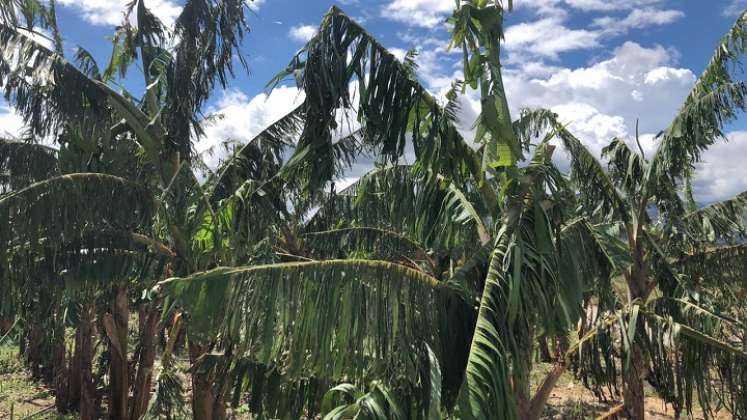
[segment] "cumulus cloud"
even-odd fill
[[[195,146],[196,151],[201,154],[203,158],[210,167],[215,168],[228,153],[224,145],[232,145],[237,146],[246,143],[267,127],[289,112],[303,101],[304,97],[302,93],[294,87],[280,86],[268,94],[263,93],[250,98],[242,92],[237,90],[231,90],[224,92],[223,96],[209,112],[217,116],[213,122],[205,127],[205,135]]]
[[[723,10],[723,15],[728,16],[737,16],[743,12],[747,7],[747,0],[731,0]]]
[[[600,158],[602,149],[614,137],[625,138],[632,142],[635,131],[636,120],[640,119],[641,142],[647,154],[651,154],[656,146],[654,134],[667,127],[696,79],[692,71],[677,66],[678,52],[659,46],[645,47],[633,42],[626,42],[614,50],[608,58],[586,66],[570,68],[561,65],[549,66],[542,61],[514,62],[504,67],[504,79],[512,115],[517,118],[522,108],[549,108],[558,114],[563,122]],[[439,48],[443,41],[433,38],[409,38],[421,52],[418,57],[421,79],[437,97],[442,97],[452,80],[460,77],[461,68],[443,64],[449,57]],[[473,123],[480,110],[479,93],[470,90],[461,100],[460,131],[469,139],[474,137]],[[561,166],[568,167],[560,153]]]
[[[407,54],[407,50],[399,48],[389,48],[388,51],[392,54],[400,61],[404,61],[404,58],[405,60]]]
[[[522,108],[549,108],[558,114],[562,122],[566,124],[597,157],[601,158],[601,150],[615,137],[623,138],[634,144],[636,120],[639,120],[640,141],[647,156],[651,157],[658,144],[654,134],[667,127],[697,78],[691,70],[677,66],[678,53],[661,46],[645,47],[633,42],[626,42],[614,50],[608,58],[586,66],[571,68],[560,66],[549,67],[537,62],[526,66],[535,68],[533,72],[527,72],[519,65],[505,66],[504,79],[512,115],[516,118]],[[738,175],[727,169],[735,166],[723,159],[741,155],[735,148],[722,151],[722,147],[736,147],[737,140],[721,145],[704,155],[704,163],[698,166],[699,171],[695,189],[696,197],[701,203],[726,198],[739,190],[741,186],[731,180]],[[438,96],[459,73],[459,69],[449,67],[431,67],[445,56],[433,53],[423,63],[428,69],[423,78],[428,88]],[[479,92],[470,91],[461,99],[460,130],[469,140],[474,137],[473,123],[480,109]],[[347,183],[369,169],[370,165],[360,164],[352,170]],[[568,168],[567,156],[558,152],[556,159],[563,170]],[[420,45],[431,45],[430,51],[437,51],[437,40],[419,39]],[[747,131],[742,142],[747,146]],[[707,184],[699,180],[709,180]]]
[[[625,138],[633,146],[636,120],[639,122],[640,142],[647,156],[651,158],[659,143],[654,134],[668,126],[697,78],[691,70],[676,66],[677,53],[659,46],[645,47],[633,42],[626,42],[614,51],[612,57],[586,67],[558,69],[554,74],[545,76],[530,75],[520,70],[506,70],[504,79],[511,109],[515,117],[522,107],[534,108],[543,107],[552,109],[597,157],[613,137]],[[747,189],[742,162],[747,154],[747,130],[728,133],[729,142],[720,141],[705,152],[695,171],[694,190],[696,201],[705,204],[729,198]],[[474,92],[471,99],[465,106],[464,125],[473,120],[480,107]],[[555,156],[562,167],[567,167],[567,157],[561,153]]]
[[[19,137],[23,134],[24,126],[24,122],[21,116],[20,116],[6,103],[0,101],[0,136],[5,137]]]
[[[64,6],[76,9],[85,20],[97,25],[118,25],[122,23],[126,6],[132,1],[130,0],[60,0],[58,3]],[[176,2],[169,0],[148,0],[147,7],[168,26],[171,26],[181,11],[182,7]]]
[[[624,1],[596,0],[565,0],[565,3],[577,9],[585,11],[610,11],[631,9],[635,9],[644,6],[658,4],[664,2],[661,0],[628,0]]]
[[[506,47],[511,54],[520,56],[517,61],[530,61],[532,56],[556,60],[560,53],[576,50],[597,48],[603,45],[602,40],[624,34],[630,30],[671,23],[685,15],[682,11],[671,9],[663,9],[644,5],[659,3],[655,1],[641,0],[635,3],[641,6],[633,9],[629,3],[589,0],[565,1],[568,5],[586,11],[596,11],[617,12],[623,10],[632,9],[625,17],[609,15],[594,18],[588,28],[569,28],[568,23],[570,14],[559,0],[539,1],[533,0],[523,4],[525,8],[533,10],[540,16],[538,20],[509,25],[505,33]]]
[[[708,149],[702,156],[702,161],[696,167],[693,185],[695,199],[702,204],[709,204],[713,202],[728,199],[742,192],[747,191],[747,179],[744,168],[744,159],[747,154],[747,131],[735,131],[727,134],[728,142],[719,142]]]
[[[524,61],[508,60],[508,64],[514,65],[520,68],[521,71],[528,77],[548,77],[562,70],[562,67],[554,65],[550,65],[545,62],[540,60],[534,61]]]
[[[561,120],[599,157],[602,149],[614,137],[626,138],[632,144],[637,118],[641,134],[640,141],[649,158],[659,143],[654,134],[668,125],[696,79],[692,71],[677,66],[677,52],[659,46],[645,47],[633,42],[627,42],[615,49],[610,57],[584,67],[572,68],[557,66],[551,68],[534,63],[535,72],[525,72],[518,66],[506,66],[504,78],[512,114],[517,117],[521,108],[548,108],[559,114]],[[296,88],[282,86],[269,95],[261,94],[251,99],[239,91],[228,91],[211,111],[224,117],[207,128],[207,136],[196,145],[198,152],[216,148],[217,153],[205,158],[214,168],[226,152],[218,146],[227,139],[243,144],[302,101],[303,97]],[[697,200],[702,203],[725,199],[747,189],[740,167],[742,157],[747,155],[747,131],[730,134],[730,143],[719,143],[706,153],[697,168],[694,186]],[[439,72],[437,62],[444,55],[438,48],[439,40],[423,38],[418,41],[434,54],[421,54],[418,58],[429,71],[424,81],[431,91],[438,95],[458,73],[458,69],[448,66]],[[480,108],[477,92],[470,92],[463,98],[459,124],[463,134],[469,138],[473,137],[472,125]],[[341,188],[372,168],[372,162],[364,157],[338,183]],[[560,153],[555,156],[562,168],[567,168],[567,157]]]
[[[434,27],[444,23],[445,17],[453,11],[454,7],[454,0],[393,0],[384,7],[381,14],[383,17],[406,23],[413,26],[430,27]]]
[[[513,19],[508,19],[505,34],[505,46],[509,53],[509,60],[516,62],[530,62],[534,65],[527,70],[547,73],[548,67],[544,60],[558,60],[560,54],[571,51],[594,49],[603,46],[606,39],[624,34],[631,29],[668,24],[683,17],[684,13],[678,10],[658,8],[658,4],[663,2],[656,0],[634,0],[627,2],[592,0],[528,0],[517,3],[517,7],[535,13],[537,19],[514,23]],[[411,26],[432,28],[443,23],[448,15],[453,11],[454,3],[449,0],[392,0],[383,7],[381,15],[386,18],[399,21]],[[590,23],[585,27],[573,27],[569,24],[572,10],[578,10],[586,12],[603,12],[609,14],[586,20]],[[627,15],[619,16],[620,12],[627,12]]]
[[[289,32],[289,37],[294,40],[300,42],[306,42],[312,38],[316,34],[317,30],[317,26],[307,25],[296,25],[291,28]]]
[[[621,34],[626,32],[631,29],[640,28],[657,25],[663,25],[671,23],[685,16],[683,12],[678,10],[668,9],[645,8],[641,9],[636,9],[632,11],[623,19],[619,19],[609,16],[594,19],[594,26],[601,28],[603,34]]]
[[[91,23],[98,25],[118,25],[122,23],[127,5],[133,0],[59,0],[60,5],[74,9],[79,13],[82,18]],[[171,27],[182,10],[182,1],[176,0],[148,0],[146,4],[149,10],[157,16],[167,27]],[[247,7],[255,13],[266,0],[252,0],[247,2]]]
[[[531,77],[520,71],[508,69],[505,75],[507,93],[514,112],[523,107],[557,107],[572,104],[586,104],[597,110],[599,114],[622,117],[631,128],[637,118],[641,117],[641,128],[643,132],[657,132],[668,124],[695,80],[695,76],[690,70],[675,67],[675,53],[660,46],[647,48],[633,42],[626,42],[614,51],[612,57],[587,67],[563,68],[546,77]],[[573,119],[570,111],[567,116]]]
[[[603,11],[615,10],[620,8],[623,2],[619,2],[600,0],[567,0],[566,3],[578,9],[584,10]]]
[[[563,18],[557,17],[549,17],[532,22],[525,22],[509,26],[505,33],[506,47],[511,52],[531,53],[545,57],[557,59],[559,53],[580,49],[587,49],[599,46],[599,32],[582,29],[570,29],[563,24]]]
[[[685,15],[681,10],[660,8],[666,2],[662,0],[631,0],[627,1],[589,0],[525,0],[517,3],[516,7],[530,12],[537,18],[515,23],[513,14],[506,22],[506,48],[509,52],[509,57],[520,56],[513,61],[529,61],[539,64],[544,60],[557,60],[561,53],[577,50],[585,50],[598,48],[604,45],[602,40],[627,33],[630,29],[669,24]],[[381,8],[381,16],[388,19],[399,21],[411,27],[421,27],[432,28],[444,23],[446,18],[452,13],[455,4],[450,0],[391,0]],[[573,28],[570,23],[573,11],[589,13],[605,13],[592,19],[584,19],[588,24]],[[628,13],[621,17],[619,13]]]
[[[641,135],[640,139],[646,153],[650,156],[657,145],[653,136],[668,125],[696,79],[690,70],[676,67],[676,53],[659,46],[646,48],[634,42],[627,42],[615,49],[611,57],[585,67],[572,68],[558,67],[552,74],[538,71],[533,74],[525,72],[520,66],[512,66],[505,69],[504,78],[510,108],[513,116],[517,118],[522,108],[547,108],[557,113],[560,119],[597,157],[601,157],[601,150],[614,137],[624,138],[632,142],[638,118]],[[461,127],[470,127],[480,109],[478,92],[470,92],[462,104]],[[555,159],[564,170],[568,168],[567,157],[562,153],[558,153]],[[470,136],[475,134],[467,128],[464,135]]]
[[[266,1],[264,0],[251,0],[248,4],[249,9],[250,9],[255,12],[259,10],[261,5]]]

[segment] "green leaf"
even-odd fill
[[[396,365],[415,376],[419,363],[401,350],[419,342],[437,347],[440,341],[437,314],[432,309],[439,295],[456,293],[451,287],[423,273],[401,265],[383,261],[357,260],[329,260],[272,264],[231,268],[221,268],[183,278],[168,279],[159,285],[165,295],[184,308],[189,316],[190,331],[207,336],[219,336],[236,344],[238,352],[265,364],[272,363],[282,366],[287,375],[296,378],[311,374],[335,380],[351,376],[360,377],[373,372],[385,373],[387,367]]]

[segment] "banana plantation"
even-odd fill
[[[241,51],[252,11],[244,0],[187,0],[171,28],[162,23],[143,0],[133,0],[112,38],[110,60],[102,64],[83,46],[71,57],[63,48],[53,0],[1,0],[0,5],[0,89],[27,126],[22,137],[0,139],[0,345],[8,346],[34,379],[50,389],[56,412],[83,419],[541,419],[562,375],[570,376],[611,407],[605,418],[646,419],[645,394],[653,392],[678,417],[747,419],[747,192],[705,207],[695,203],[691,184],[703,152],[725,139],[725,128],[747,108],[747,84],[740,79],[740,61],[747,48],[747,14],[742,14],[703,61],[705,69],[667,127],[660,127],[654,154],[645,155],[637,139],[612,138],[600,157],[588,149],[557,115],[546,109],[525,109],[511,116],[502,75],[503,28],[514,7],[511,0],[456,0],[451,18],[439,29],[451,37],[447,48],[464,58],[449,93],[433,96],[420,82],[414,50],[399,60],[355,20],[334,6],[322,18],[316,33],[267,84],[268,90],[287,82],[303,92],[301,104],[235,150],[215,168],[207,168],[193,146],[206,133],[208,99],[247,65]],[[474,138],[465,138],[457,126],[460,98],[468,92],[479,95],[481,111],[474,122]],[[368,173],[343,190],[337,182],[362,155],[375,160]],[[139,77],[142,91],[128,92],[118,81]],[[569,170],[555,164],[560,155],[568,157]]]

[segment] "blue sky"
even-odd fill
[[[590,148],[597,153],[613,136],[632,137],[637,117],[640,121],[641,137],[645,149],[652,152],[655,146],[654,134],[665,128],[694,81],[707,62],[719,38],[729,29],[738,13],[747,6],[747,0],[514,0],[516,10],[506,17],[506,43],[503,56],[506,87],[513,113],[524,107],[549,107],[559,114]],[[449,36],[444,22],[454,4],[454,0],[255,0],[249,22],[252,30],[241,49],[249,64],[249,74],[240,70],[227,91],[218,91],[210,101],[210,110],[224,116],[196,146],[201,151],[227,140],[246,141],[301,100],[293,85],[281,87],[267,97],[265,84],[311,36],[324,13],[333,3],[355,18],[398,56],[409,48],[417,48],[420,80],[437,96],[443,94],[454,77],[458,77],[460,55],[444,50]],[[122,9],[129,0],[58,0],[59,23],[64,37],[66,53],[70,57],[78,45],[88,48],[103,66],[108,57],[110,45],[108,40],[122,15]],[[699,200],[705,202],[725,198],[747,189],[747,172],[740,167],[747,154],[747,118],[730,126],[730,142],[713,147],[699,168],[695,191]],[[169,24],[180,11],[180,0],[145,0],[145,4]],[[474,92],[463,97],[462,128],[467,136],[478,105]],[[14,132],[21,123],[4,104],[0,108],[0,131]],[[139,90],[140,82],[133,78],[122,82],[130,89]],[[221,154],[207,159],[216,162]]]

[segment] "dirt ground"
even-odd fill
[[[67,417],[58,415],[54,409],[54,398],[48,390],[32,381],[30,377],[24,372],[11,373],[0,374],[0,419],[24,419],[24,418],[37,420],[44,419],[63,419]]]
[[[24,370],[10,358],[0,358],[0,420],[11,419],[11,409],[14,419],[55,420],[73,420],[76,416],[63,416],[54,411],[54,400],[49,390],[34,382]],[[566,373],[559,381],[552,393],[543,417],[547,419],[569,420],[594,419],[608,411],[617,404],[616,402],[602,403],[590,391],[574,380],[572,376]],[[673,410],[657,397],[649,396],[646,400],[647,420],[667,420],[675,418]],[[728,420],[733,418],[728,414],[722,412],[717,415],[716,420]],[[541,377],[544,370],[549,369],[549,366],[539,368],[536,376]],[[694,419],[703,419],[699,412],[695,412]]]
[[[545,411],[543,418],[547,419],[568,420],[594,419],[606,413],[619,404],[620,401],[600,402],[590,390],[574,380],[572,376],[566,373],[561,378],[552,393]],[[654,390],[648,389],[645,402],[646,418],[652,420],[666,420],[675,419],[675,413],[671,406],[666,405],[662,399],[652,395]],[[715,420],[731,420],[732,416],[724,411],[716,413]],[[692,419],[705,419],[701,412],[695,409]],[[684,414],[682,418],[689,418]]]

